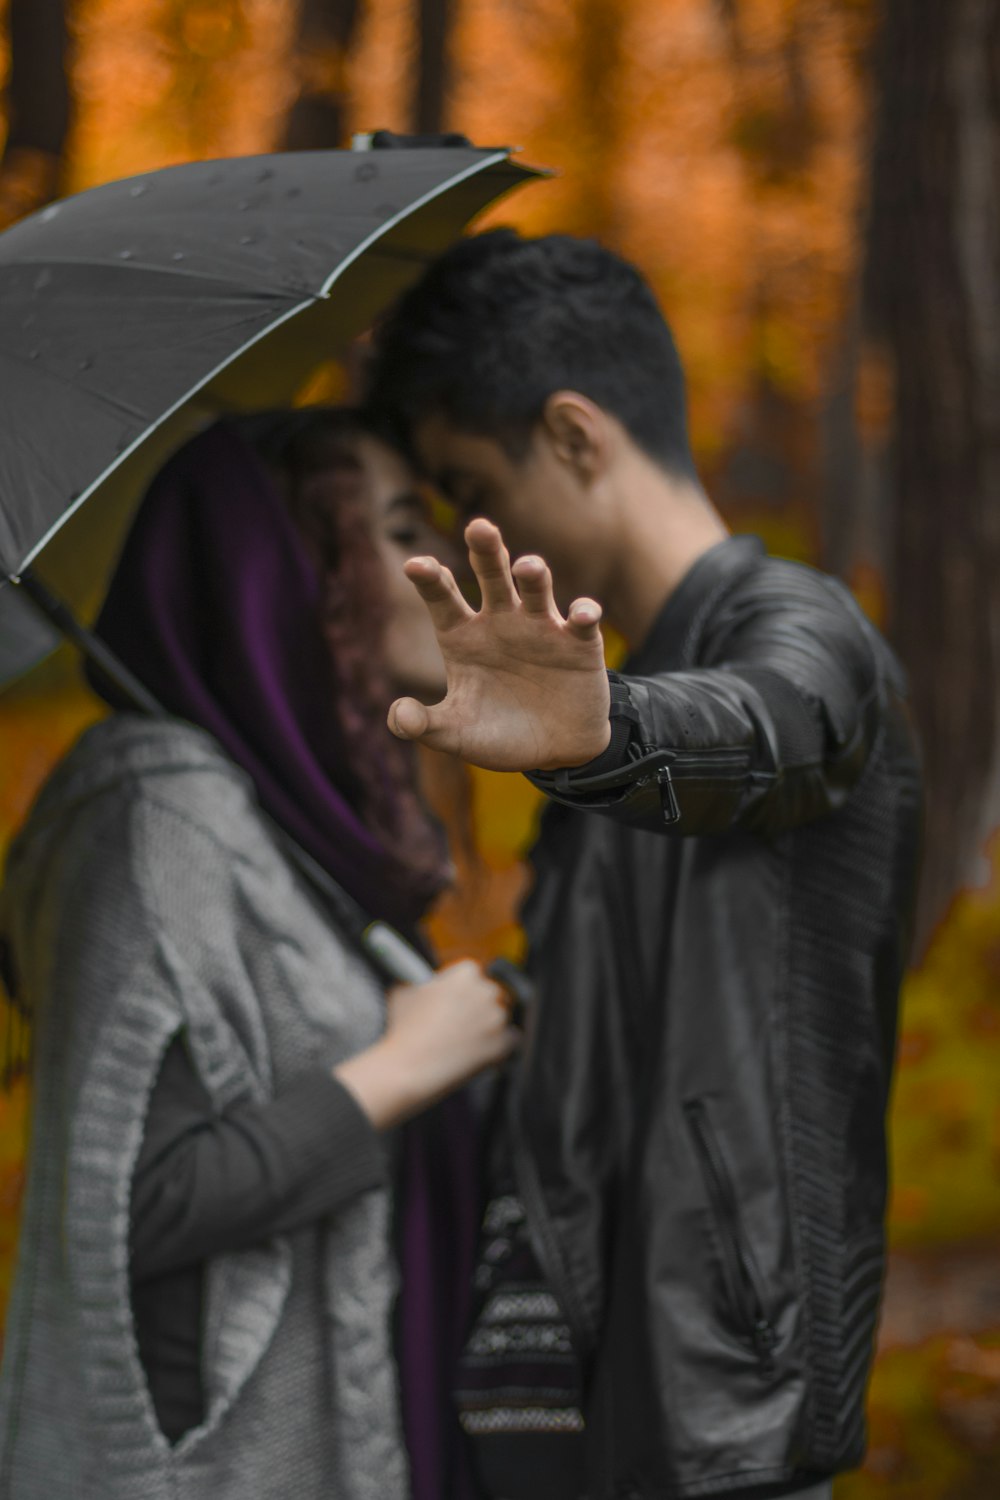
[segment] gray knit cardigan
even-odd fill
[[[130,1180],[141,1142],[145,1111],[166,1047],[182,1031],[200,1079],[220,1112],[237,1099],[266,1100],[281,1083],[318,1064],[330,1065],[372,1043],[384,1023],[381,996],[363,965],[343,944],[273,840],[245,779],[207,735],[185,724],[120,715],[89,730],[46,785],[9,860],[0,924],[11,940],[22,991],[36,1011],[36,1070],[29,1177],[0,1384],[0,1500],[372,1500],[403,1500],[409,1492],[389,1331],[395,1279],[389,1244],[386,1191],[368,1192],[324,1224],[210,1261],[206,1271],[203,1371],[207,1416],[173,1448],[158,1429],[138,1354],[129,1298],[128,1237]]]

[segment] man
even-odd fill
[[[731,537],[697,481],[688,446],[682,372],[669,330],[639,273],[597,245],[559,236],[530,241],[503,230],[453,247],[405,297],[381,332],[370,401],[398,422],[427,472],[472,521],[465,531],[483,602],[475,612],[440,563],[416,559],[407,568],[432,613],[449,667],[449,695],[435,707],[401,699],[389,714],[395,732],[492,768],[530,772],[552,799],[535,853],[536,883],[524,917],[539,996],[516,1086],[517,1183],[535,1247],[584,1371],[585,1490],[592,1497],[829,1496],[828,1476],[859,1463],[864,1450],[864,1404],[882,1276],[886,1165],[884,1123],[917,860],[920,790],[898,666],[842,586],[812,570],[768,557],[756,538]],[[601,609],[633,653],[621,677],[603,670]]]

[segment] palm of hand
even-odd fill
[[[609,694],[599,622],[601,609],[591,600],[577,600],[564,619],[554,604],[550,572],[540,558],[521,558],[512,571],[499,531],[488,522],[476,521],[467,530],[471,561],[483,593],[483,607],[477,612],[464,601],[449,570],[433,559],[412,559],[406,569],[431,612],[447,669],[447,695],[441,703],[428,708],[411,699],[398,700],[390,709],[389,723],[394,732],[489,769],[519,771],[579,765],[601,753],[609,739]]]

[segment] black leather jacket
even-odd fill
[[[585,1368],[589,1493],[599,1500],[779,1492],[859,1463],[865,1447],[864,1403],[883,1273],[886,1166],[884,1119],[893,1061],[898,990],[907,954],[921,819],[917,762],[895,659],[840,584],[806,567],[770,558],[756,539],[742,536],[713,547],[683,580],[615,693],[632,735],[620,769],[535,777],[552,798],[534,856],[537,879],[524,915],[539,995],[517,1083],[518,1182],[540,1258],[561,1302]]]

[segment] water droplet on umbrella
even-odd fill
[[[78,367],[80,371],[85,371],[91,369],[94,363],[94,359],[92,356],[88,356],[81,360]]]
[[[133,185],[129,191],[129,195],[134,198],[141,196],[149,191],[149,184],[144,182]]]
[[[33,361],[38,360],[40,356],[40,352],[38,349],[30,350],[29,359]]]
[[[184,252],[177,251],[172,254],[171,258],[174,262],[178,262],[185,259]]]
[[[43,210],[39,217],[41,222],[50,222],[60,211],[60,205],[51,205]]]
[[[375,211],[379,216],[392,217],[397,213],[397,207],[393,204],[382,204],[377,207]]]
[[[378,177],[378,167],[375,163],[369,162],[365,162],[357,167],[355,171],[355,179],[360,182],[366,182]]]
[[[34,281],[34,290],[39,291],[43,290],[51,284],[53,278],[51,270],[46,269],[41,271]]]
[[[273,169],[269,168],[264,168],[257,176],[256,181],[263,182],[270,180],[274,175]]]
[[[33,325],[36,320],[35,314],[30,314],[21,320],[21,325],[22,329],[26,329]]]
[[[249,246],[258,243],[260,239],[260,235],[256,233],[242,235],[239,240],[240,245]]]
[[[302,190],[300,187],[292,187],[285,192],[285,199],[292,200],[301,196]]]
[[[124,249],[118,252],[120,260],[131,260],[134,256],[134,251],[128,249]]]

